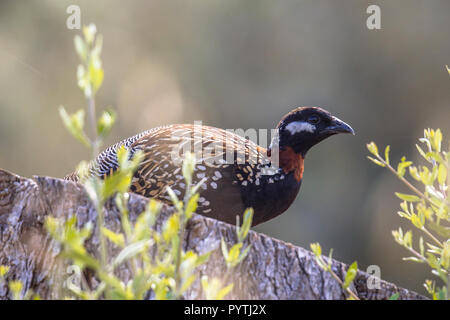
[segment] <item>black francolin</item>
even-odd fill
[[[118,167],[117,150],[122,145],[129,149],[131,155],[138,150],[143,150],[144,158],[133,178],[131,190],[146,197],[151,197],[167,202],[169,198],[166,191],[166,186],[170,186],[179,197],[183,195],[185,186],[181,168],[184,150],[194,152],[197,160],[192,183],[208,178],[202,186],[197,213],[230,223],[236,224],[236,215],[241,216],[246,208],[250,207],[254,209],[253,226],[276,217],[287,210],[296,197],[301,185],[304,167],[304,157],[310,148],[331,135],[342,133],[355,133],[351,127],[328,112],[318,107],[299,107],[286,114],[276,127],[276,134],[270,146],[266,149],[249,140],[229,131],[207,126],[187,124],[170,125],[154,128],[124,140],[108,148],[98,156],[97,160],[90,168],[90,173],[103,177],[115,171]],[[64,178],[77,181],[78,177],[75,172]]]

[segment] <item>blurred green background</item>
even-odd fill
[[[172,123],[191,123],[195,120],[221,128],[273,128],[285,113],[299,105],[320,105],[351,124],[356,131],[356,136],[334,136],[310,151],[305,162],[304,182],[298,198],[285,214],[255,229],[271,236],[308,248],[311,242],[320,242],[325,249],[334,248],[334,257],[348,263],[357,260],[361,269],[374,264],[381,267],[381,278],[424,293],[422,285],[424,277],[432,278],[425,266],[402,261],[407,252],[394,242],[390,231],[401,225],[405,229],[412,228],[396,215],[399,203],[393,191],[406,191],[404,186],[390,173],[366,160],[366,143],[373,140],[381,146],[391,144],[391,158],[397,162],[402,155],[417,161],[414,144],[426,127],[441,127],[446,138],[450,138],[450,78],[444,66],[450,63],[450,0],[360,1],[311,0],[307,1],[110,1],[10,1],[0,0],[0,167],[24,176],[43,175],[62,177],[73,169],[80,160],[89,158],[89,153],[66,132],[56,110],[62,103],[70,113],[85,106],[83,95],[77,87],[75,72],[78,60],[73,47],[73,37],[79,31],[66,29],[66,8],[72,4],[80,5],[82,24],[95,23],[104,40],[103,59],[106,79],[97,100],[99,106],[111,106],[119,113],[119,120],[108,140],[109,144],[155,126]],[[380,4],[382,29],[373,31],[366,29],[366,9],[369,4]]]

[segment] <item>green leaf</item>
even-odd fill
[[[144,153],[142,150],[138,150],[136,151],[135,151],[131,160],[131,163],[129,160],[128,165],[128,169],[130,172],[130,173],[134,174],[134,173],[138,168],[144,158]]]
[[[434,133],[433,139],[431,140],[431,144],[434,151],[439,152],[441,151],[441,147],[442,137],[443,139],[442,133],[440,129],[437,129]]]
[[[237,243],[233,245],[229,251],[228,255],[228,259],[227,262],[232,266],[236,265],[237,264],[240,252],[240,250],[243,245],[242,243]]]
[[[77,68],[77,74],[76,72],[77,78],[77,83],[79,87],[84,93],[86,97],[90,97],[92,92],[89,79],[89,75],[86,71],[86,69],[83,65],[79,64]]]
[[[85,43],[83,39],[78,35],[76,35],[74,39],[75,50],[82,61],[84,62],[86,61],[87,53],[87,48]]]
[[[439,165],[438,174],[438,181],[440,185],[444,185],[446,183],[447,175],[447,170],[446,166],[442,163]]]
[[[189,199],[185,209],[185,215],[187,220],[189,220],[192,216],[192,215],[197,209],[199,195],[200,194],[196,193]]]
[[[71,134],[74,137],[84,145],[89,148],[91,147],[91,143],[85,134],[83,130],[84,124],[84,119],[85,113],[82,109],[71,115],[68,114],[64,108],[65,107],[59,106],[59,112],[61,117],[66,128]]]
[[[390,145],[387,145],[385,149],[385,161],[388,165],[390,164],[389,159]]]
[[[416,214],[412,214],[411,217],[411,221],[413,225],[419,229],[422,229],[424,225],[424,221],[417,216]]]
[[[161,202],[154,199],[151,199],[147,205],[146,210],[150,213],[150,217],[149,226],[152,227],[153,227],[156,222],[156,219],[159,214],[162,207],[162,203]]]
[[[329,268],[326,270],[331,270],[332,260],[333,248],[331,248],[328,256],[328,264],[327,268]]]
[[[440,267],[440,264],[437,258],[432,254],[428,252],[427,254],[427,258],[428,264],[429,264],[431,268],[436,269]]]
[[[210,251],[206,253],[198,256],[197,257],[195,266],[197,267],[206,263],[209,259],[211,255],[212,251]]]
[[[9,290],[11,291],[14,300],[19,300],[21,297],[21,293],[23,288],[23,284],[22,282],[17,280],[14,280],[9,282]]]
[[[441,264],[444,269],[448,270],[448,269],[450,265],[450,241],[448,241],[444,243],[444,247],[441,254]]]
[[[322,251],[321,247],[319,243],[311,243],[310,245],[311,251],[316,255],[314,256],[318,257],[322,255]]]
[[[370,142],[370,143],[366,145],[369,152],[376,156],[378,156],[378,150],[377,146],[374,142]]]
[[[182,285],[180,289],[180,292],[181,294],[185,292],[192,284],[196,279],[196,276],[194,275],[190,275],[183,282],[182,280]]]
[[[238,259],[236,264],[238,264],[245,259],[248,254],[250,249],[251,249],[252,246],[250,245],[244,249],[241,253]]]
[[[419,242],[420,255],[424,256],[425,252],[424,247],[424,241],[422,236],[421,235]]]
[[[82,160],[77,166],[75,170],[79,178],[79,182],[83,184],[89,176],[90,174],[89,169],[90,171],[90,165],[88,161]]]
[[[72,250],[68,250],[63,252],[63,256],[71,260],[77,265],[83,268],[86,266],[94,270],[99,270],[100,265],[98,261],[94,258],[85,252],[84,252],[77,250]]]
[[[444,161],[444,160],[439,152],[429,152],[427,153],[426,154],[427,158],[432,159],[439,163],[443,163]]]
[[[410,176],[414,178],[417,181],[421,181],[421,178],[418,172],[418,171],[417,167],[413,166],[410,166],[409,169]]]
[[[423,263],[423,260],[420,259],[416,257],[412,256],[410,257],[406,257],[401,259],[404,261],[412,261],[418,263]]]
[[[420,198],[418,196],[406,194],[396,192],[395,195],[402,200],[410,202],[416,202],[420,201]]]
[[[118,278],[113,274],[106,273],[104,272],[100,272],[99,274],[99,278],[113,289],[106,292],[111,296],[107,296],[107,299],[111,299],[124,300],[131,299],[131,298],[127,291],[124,283]]]
[[[96,26],[96,25],[91,23],[87,26],[83,26],[82,31],[85,39],[88,44],[92,44],[94,40],[97,31]]]
[[[388,300],[398,300],[400,295],[399,295],[398,291],[397,293],[391,295]]]
[[[100,198],[98,197],[100,194],[103,183],[100,179],[95,176],[92,176],[87,179],[84,183],[84,188],[90,199],[94,204],[98,204],[100,202]]]
[[[168,278],[164,278],[160,281],[156,283],[156,287],[153,289],[155,293],[155,299],[158,300],[167,300],[168,298],[169,291],[170,281]]]
[[[103,137],[107,136],[110,131],[116,120],[117,115],[116,114],[112,109],[108,109],[104,111],[103,112],[99,119],[97,123],[97,131],[99,136]]]
[[[129,150],[124,146],[126,145],[122,145],[118,148],[117,153],[117,157],[119,165],[120,169],[124,169],[128,168],[129,160]]]
[[[103,181],[101,191],[102,199],[107,199],[117,192],[127,192],[131,184],[132,178],[131,174],[125,174],[119,171],[117,171],[111,175],[107,176]]]
[[[8,272],[9,270],[9,266],[1,265],[0,266],[0,278],[4,277]]]
[[[182,173],[184,178],[186,182],[186,184],[190,185],[192,180],[192,176],[195,168],[196,159],[194,154],[190,152],[186,152],[182,167]]]
[[[403,157],[402,160],[398,165],[397,170],[397,174],[401,177],[405,176],[406,168],[412,165],[413,163],[410,161],[405,161]]]
[[[223,300],[227,294],[231,291],[233,287],[233,283],[232,283],[227,286],[223,288],[217,293],[216,298],[218,300]]]
[[[410,230],[406,232],[403,238],[403,245],[407,247],[407,248],[411,248],[412,246],[412,233]]]
[[[179,210],[181,210],[182,206],[182,203],[178,198],[174,191],[168,185],[166,188],[166,191],[171,199],[172,204]]]
[[[195,186],[191,188],[191,193],[193,194],[197,193],[197,192],[202,185],[207,181],[207,178],[202,178]]]
[[[447,299],[446,288],[444,287],[442,288],[440,288],[438,293],[437,295],[437,299],[440,300],[449,300]]]
[[[103,38],[101,34],[99,34],[96,38],[95,44],[93,48],[92,49],[91,54],[95,59],[96,60],[100,59],[100,55],[102,50],[103,42]]]
[[[113,232],[105,227],[102,227],[102,231],[105,236],[113,243],[120,247],[123,247],[125,243],[124,237],[123,234]]]
[[[226,295],[230,292],[233,287],[233,283],[223,288],[221,288],[222,284],[221,280],[214,278],[210,280],[209,281],[207,276],[203,276],[201,279],[201,285],[204,292],[207,300],[216,299],[224,299]]]
[[[369,156],[366,157],[374,163],[382,167],[385,167],[385,164],[380,161]]]
[[[142,240],[131,244],[122,249],[115,259],[113,265],[116,267],[125,262],[144,251],[151,243],[151,240]]]
[[[94,95],[100,88],[103,82],[104,76],[104,72],[102,68],[101,69],[101,64],[99,60],[96,64],[92,63],[89,67],[89,75],[91,87],[93,91]]]
[[[418,144],[416,144],[416,147],[419,152],[421,156],[429,162],[430,162],[430,159],[428,158],[426,154]]]
[[[420,172],[421,180],[421,181],[424,185],[429,186],[433,185],[434,181],[437,177],[437,171],[435,168],[437,167],[433,167],[433,170],[432,172],[426,167],[422,167],[422,171]]]
[[[357,270],[358,270],[357,266],[357,262],[355,260],[348,269],[346,274],[345,279],[343,286],[344,289],[347,289],[354,279],[357,274]]]
[[[223,237],[221,239],[221,246],[222,254],[224,257],[227,262],[228,260],[228,251],[227,246]]]
[[[241,227],[238,230],[238,241],[242,242],[245,238],[246,238],[251,226],[253,214],[253,209],[248,207],[244,213],[244,220]]]
[[[151,282],[147,281],[147,277],[146,273],[141,270],[139,270],[132,280],[132,290],[134,294],[135,299],[142,300],[143,300],[146,293],[151,287]]]
[[[167,242],[169,242],[173,237],[177,235],[179,230],[180,226],[179,216],[176,214],[172,214],[167,220],[164,225],[163,228],[163,239]]]

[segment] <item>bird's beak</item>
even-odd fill
[[[351,133],[352,135],[356,135],[352,127],[343,121],[335,117],[333,117],[332,123],[324,130],[329,134],[347,133]]]

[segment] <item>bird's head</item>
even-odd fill
[[[312,146],[333,135],[340,133],[350,133],[354,135],[354,130],[348,124],[334,116],[322,108],[316,107],[300,107],[291,111],[282,118],[277,127],[278,131],[279,145],[280,150],[287,147],[292,148],[295,153],[304,157],[306,153]]]

